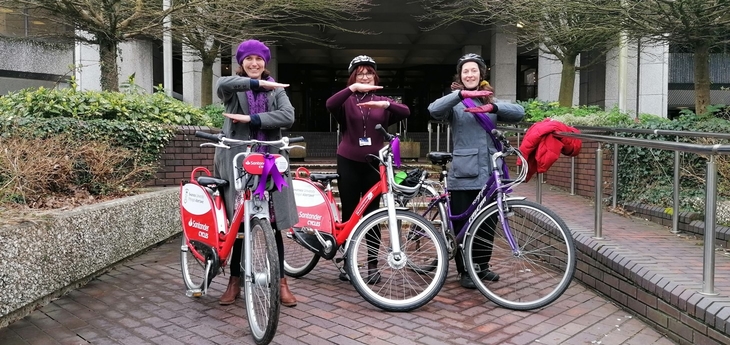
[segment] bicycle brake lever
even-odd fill
[[[305,150],[306,150],[306,147],[298,145],[289,145],[291,146],[286,146],[279,148],[282,150],[289,150],[293,148],[299,148]]]

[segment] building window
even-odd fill
[[[0,7],[0,35],[12,37],[34,37],[32,38],[56,37],[66,35],[70,35],[74,32],[70,26],[60,24],[50,20],[56,16],[47,11],[35,9],[26,9],[22,10]]]

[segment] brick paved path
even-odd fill
[[[532,312],[516,312],[497,307],[475,290],[464,290],[458,284],[453,263],[446,284],[435,300],[418,310],[408,313],[392,313],[380,311],[363,300],[349,283],[339,281],[334,267],[330,262],[322,261],[309,276],[289,282],[300,303],[294,308],[283,308],[274,344],[556,344],[622,344],[645,345],[674,343],[641,321],[594,292],[575,282],[559,300],[544,309]],[[0,331],[0,345],[33,344],[252,344],[242,300],[230,306],[218,306],[217,299],[225,288],[227,277],[216,277],[210,294],[200,299],[191,299],[184,296],[178,259],[179,239],[173,239],[162,245],[113,268],[109,272]]]

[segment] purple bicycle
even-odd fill
[[[492,175],[470,207],[462,214],[453,215],[449,208],[449,194],[446,181],[447,167],[454,157],[449,152],[430,152],[427,156],[433,164],[442,167],[438,182],[421,178],[417,192],[411,193],[400,192],[398,199],[400,203],[429,219],[445,238],[452,258],[455,254],[457,246],[461,247],[466,270],[480,292],[497,305],[514,310],[530,310],[543,307],[553,302],[563,294],[572,280],[576,264],[576,252],[572,235],[564,221],[556,214],[543,205],[518,197],[509,196],[513,188],[525,180],[527,173],[527,161],[518,148],[512,147],[501,132],[493,129],[492,133],[502,144],[502,150],[491,155]],[[496,163],[513,154],[523,162],[516,178],[508,180],[506,172]],[[432,262],[414,262],[412,267],[417,270],[426,270],[437,266]],[[453,221],[467,219],[462,229],[453,229]],[[413,232],[408,235],[411,242],[416,243],[420,233]],[[497,274],[498,278],[485,274],[490,271]]]

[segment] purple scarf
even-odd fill
[[[258,114],[263,113],[268,111],[267,92],[263,90],[258,90],[256,91],[250,90],[246,92],[249,109],[249,114]],[[260,129],[255,131],[251,130],[250,137],[252,138],[263,141],[267,139],[264,135],[263,130]],[[273,82],[275,80],[270,76],[265,80]],[[260,149],[259,152],[263,152]]]
[[[492,130],[496,128],[495,124],[492,121],[487,114],[483,113],[472,113],[475,119],[487,133],[493,142],[497,150],[501,151],[503,148],[502,143],[498,140],[491,134]],[[471,108],[476,107],[475,102],[470,98],[465,98],[462,102],[467,108]],[[502,167],[502,171],[505,178],[509,179],[509,172],[507,166],[503,161]]]

